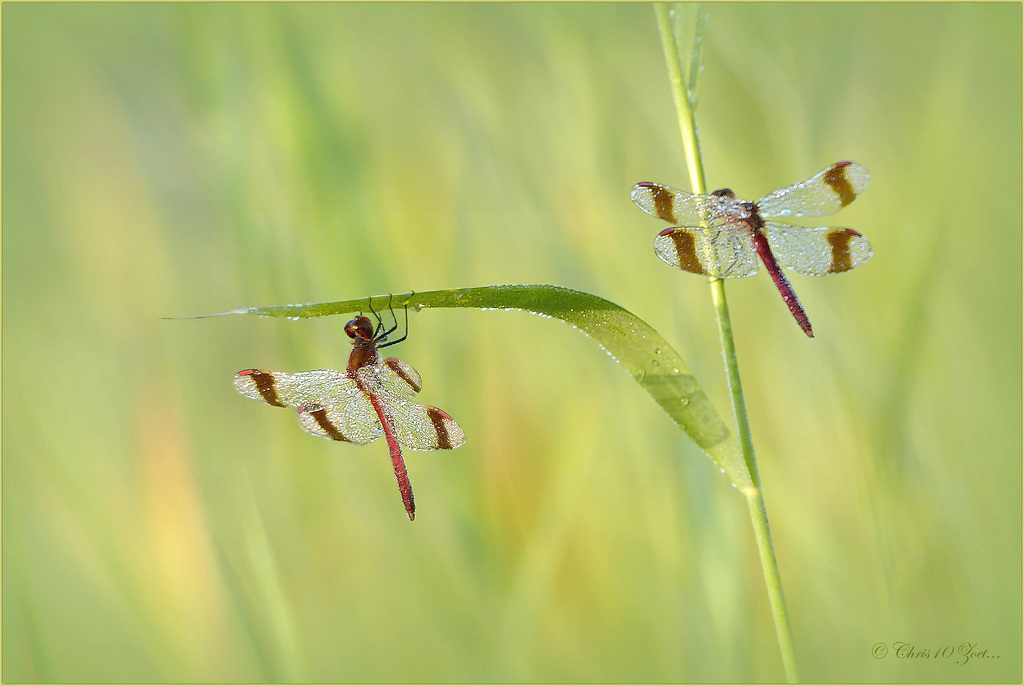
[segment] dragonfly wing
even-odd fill
[[[381,435],[382,428],[367,396],[347,373],[335,370],[320,370],[292,373],[250,369],[239,372],[235,378],[235,387],[242,395],[276,406],[296,409],[302,428],[313,435],[361,444],[370,442]]]
[[[247,397],[262,401],[273,406],[298,408],[309,403],[327,403],[339,401],[358,391],[353,380],[347,373],[335,370],[318,370],[290,373],[253,369],[238,372],[234,381],[237,390]]]
[[[758,273],[759,262],[756,250],[746,231],[730,228],[721,218],[711,222],[711,228],[677,227],[663,231],[655,238],[654,249],[659,258],[677,268],[693,273],[722,278],[746,277]]]
[[[762,198],[757,204],[761,217],[784,216],[828,216],[849,204],[866,188],[869,178],[867,170],[862,166],[854,162],[839,162],[823,170],[808,180],[774,192]]]
[[[298,417],[302,428],[310,434],[333,440],[349,442],[356,444],[368,444],[383,435],[383,428],[368,396],[360,392],[352,395],[344,401],[322,405],[314,403],[299,408]]]
[[[416,370],[410,365],[396,358],[391,357],[384,360],[378,367],[378,383],[396,396],[406,398],[411,398],[420,391],[422,384],[422,379]]]
[[[419,404],[407,399],[391,398],[384,404],[393,421],[397,440],[404,447],[416,450],[454,449],[466,443],[465,433],[455,420],[445,412],[435,407]]]
[[[445,412],[437,408],[416,403],[410,399],[421,389],[420,375],[409,365],[395,358],[388,358],[378,364],[364,367],[356,371],[360,385],[373,395],[381,409],[391,420],[397,440],[404,447],[420,450],[453,449],[465,443],[466,437],[460,426]]]
[[[713,216],[720,203],[715,197],[696,195],[668,186],[646,182],[636,184],[632,189],[631,197],[635,205],[643,211],[650,215],[668,222],[677,224],[698,225],[702,222],[707,221]]]
[[[808,275],[823,276],[847,271],[863,264],[873,255],[869,241],[859,233],[851,229],[831,227],[803,228],[772,222],[765,222],[764,231],[772,252],[781,266]]]

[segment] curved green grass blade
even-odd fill
[[[387,309],[389,300],[394,308],[407,306],[417,310],[434,307],[520,310],[565,321],[594,340],[620,364],[651,396],[698,446],[721,468],[737,487],[745,490],[752,485],[737,444],[698,383],[676,351],[648,324],[620,306],[592,294],[552,285],[496,285],[483,287],[432,291],[371,297],[377,311]],[[335,302],[241,308],[223,314],[251,314],[270,317],[305,318],[354,313],[368,311],[369,297]]]

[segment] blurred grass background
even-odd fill
[[[289,414],[238,397],[230,378],[246,366],[290,370],[344,366],[349,347],[341,320],[160,320],[236,308],[494,283],[553,283],[591,291],[633,310],[675,343],[725,417],[729,415],[708,288],[702,279],[667,268],[651,252],[659,224],[631,206],[628,188],[641,179],[688,186],[653,10],[647,5],[4,4],[3,14],[3,680],[8,681],[779,681],[781,665],[744,501],[638,386],[592,343],[562,324],[515,312],[428,311],[412,315],[410,339],[393,351],[423,374],[423,399],[458,418],[470,441],[452,454],[407,453],[419,509],[414,524],[405,518],[384,445],[346,446],[308,437]],[[731,4],[710,6],[698,116],[709,183],[752,199],[850,158],[873,174],[866,193],[831,222],[865,232],[876,254],[863,269],[831,279],[790,276],[818,335],[807,341],[765,274],[727,284],[747,398],[802,674],[807,681],[1020,681],[1021,669],[1021,12],[1020,4]],[[973,642],[997,659],[875,659],[871,646],[899,640],[926,650]]]

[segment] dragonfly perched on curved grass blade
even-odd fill
[[[444,411],[412,400],[422,387],[421,377],[410,365],[396,358],[381,358],[379,350],[405,340],[408,330],[408,314],[406,309],[406,335],[390,342],[386,338],[398,328],[396,317],[394,326],[386,330],[380,317],[373,309],[371,301],[370,310],[378,320],[375,327],[368,317],[360,315],[348,322],[344,330],[354,343],[345,372],[327,369],[291,373],[252,369],[243,370],[235,376],[235,386],[241,394],[271,405],[296,409],[301,427],[308,433],[333,440],[367,445],[384,434],[388,444],[396,478],[409,520],[415,519],[414,496],[400,446],[416,450],[453,449],[465,444],[466,436],[455,420]]]
[[[747,277],[756,273],[762,261],[791,312],[807,336],[814,337],[810,323],[793,289],[779,266],[816,277],[845,272],[863,264],[872,256],[871,245],[865,237],[853,229],[838,227],[800,227],[764,220],[768,217],[828,216],[849,204],[865,190],[869,177],[867,170],[855,162],[843,161],[832,165],[807,180],[769,194],[755,202],[739,200],[728,187],[706,195],[696,195],[667,186],[646,182],[636,184],[631,191],[632,200],[643,211],[664,221],[683,225],[664,230],[655,239],[655,252],[662,260],[678,269],[719,278]]]

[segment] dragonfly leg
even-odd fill
[[[408,336],[408,303],[407,301],[404,307],[405,315],[405,331],[402,337],[394,340],[383,343],[378,343],[378,348],[384,348],[404,341]],[[389,302],[389,307],[395,320],[395,325],[381,336],[382,339],[398,328],[397,318],[394,313],[393,308],[390,308],[390,299]]]

